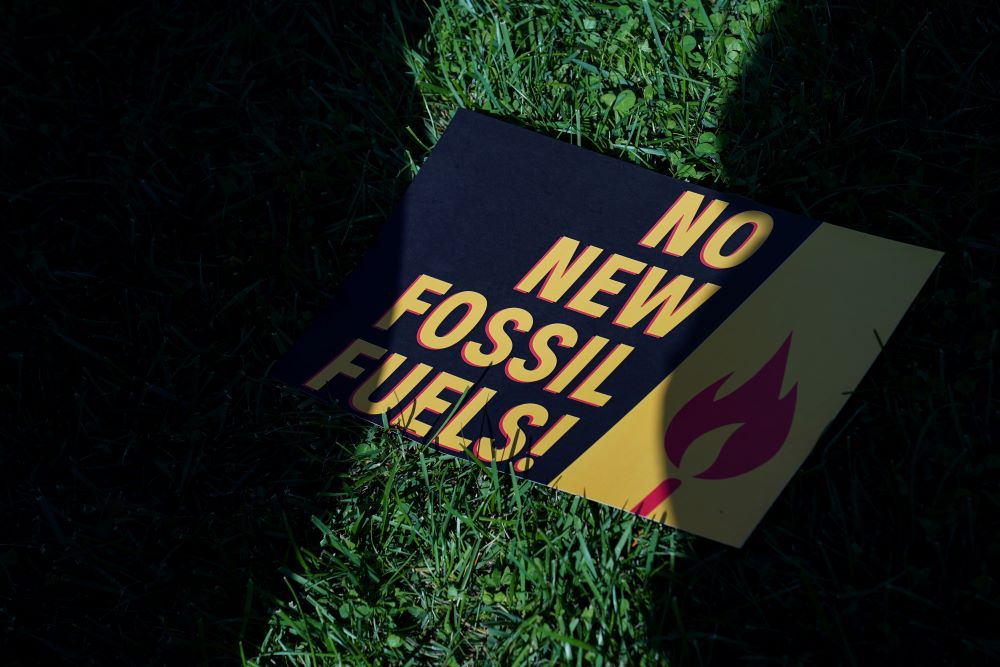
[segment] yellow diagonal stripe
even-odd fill
[[[551,483],[553,487],[628,510],[668,476],[681,479],[681,486],[649,516],[673,526],[738,547],[743,543],[816,442],[824,428],[833,419],[880,351],[879,340],[886,341],[942,254],[824,223],[702,345],[610,430]],[[678,471],[668,462],[663,447],[663,434],[674,413],[698,392],[727,374],[733,373],[717,395],[724,396],[753,376],[791,332],[793,339],[781,395],[798,382],[797,406],[790,432],[779,454],[754,471],[726,480],[698,480],[691,476],[707,468],[736,425],[715,429],[692,444]]]

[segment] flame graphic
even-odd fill
[[[792,338],[790,333],[781,346],[757,372],[741,386],[719,399],[717,393],[733,373],[725,375],[692,398],[675,414],[664,435],[664,446],[668,459],[679,469],[685,452],[702,435],[721,426],[740,424],[723,445],[715,461],[705,470],[692,476],[699,479],[720,480],[742,475],[764,464],[780,450],[790,430],[796,405],[797,383],[783,396],[779,398]],[[644,516],[680,486],[680,479],[670,478],[661,483],[631,510]]]

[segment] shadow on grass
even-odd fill
[[[691,559],[653,578],[656,604],[650,623],[654,643],[668,645],[678,664],[715,664],[735,657],[791,664],[868,664],[876,655],[896,664],[915,657],[918,662],[965,663],[996,651],[988,622],[997,583],[985,564],[996,555],[997,515],[982,492],[992,465],[990,423],[996,419],[992,363],[999,315],[990,284],[996,277],[997,243],[987,212],[997,189],[997,76],[988,68],[1000,58],[996,38],[1000,17],[992,4],[925,1],[914,3],[789,3],[777,11],[771,30],[745,67],[741,87],[731,98],[719,128],[728,133],[723,151],[728,177],[719,187],[824,221],[947,252],[944,260],[879,359],[742,551],[698,541]]]
[[[334,478],[352,453],[331,443],[361,441],[359,423],[274,388],[265,373],[312,316],[305,304],[322,304],[363,251],[402,190],[417,96],[401,56],[401,42],[424,31],[427,10],[392,5],[270,2],[180,8],[169,4],[17,3],[4,14],[0,47],[5,87],[0,103],[1,209],[4,222],[3,414],[4,536],[0,554],[6,653],[77,664],[233,661],[240,642],[256,647],[264,628],[270,594],[283,595],[280,567],[297,568],[297,536],[314,534],[309,518],[330,506]]]

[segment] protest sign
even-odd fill
[[[387,423],[443,452],[495,463],[525,478],[733,545],[742,544],[855,388],[938,261],[940,253],[827,224],[671,178],[472,112],[459,110],[384,227],[379,238],[338,295],[276,366],[274,377],[377,423]]]

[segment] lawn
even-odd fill
[[[992,3],[652,0],[606,2],[445,0],[433,5],[259,1],[201,7],[17,2],[1,16],[0,211],[3,221],[3,400],[4,539],[0,551],[5,652],[26,663],[467,664],[897,664],[974,664],[1000,660],[995,562],[1000,561],[996,388],[998,233],[991,216],[999,190],[1000,14]],[[732,549],[440,454],[275,385],[266,375],[370,244],[385,217],[458,107],[476,109],[601,153],[836,224],[945,251],[944,259],[864,380],[743,550]]]

